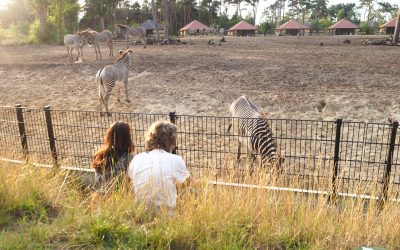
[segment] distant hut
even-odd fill
[[[155,30],[155,25],[153,21],[152,20],[148,20],[144,22],[143,22],[140,26],[146,29],[146,35],[153,35]],[[164,26],[162,24],[158,24],[158,29],[160,30],[164,30]]]
[[[243,20],[241,21],[232,27],[228,30],[228,35],[245,36],[254,36],[257,29],[256,27]]]
[[[329,32],[336,35],[354,35],[357,29],[359,29],[358,25],[355,24],[347,20],[343,19],[340,20],[328,28]]]
[[[179,30],[181,35],[185,36],[186,35],[194,35],[205,34],[205,33],[210,31],[210,28],[207,26],[196,20],[194,20]]]
[[[397,22],[397,17],[391,20],[386,22],[386,23],[381,26],[381,31],[382,31],[387,34],[394,34],[395,29]]]
[[[278,35],[291,35],[295,36],[299,34],[302,35],[300,34],[304,35],[305,31],[308,30],[309,30],[309,28],[298,22],[294,20],[291,20],[279,26],[276,30]]]

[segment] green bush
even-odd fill
[[[363,21],[361,22],[360,23],[360,31],[364,34],[372,34],[374,30],[373,26],[367,26],[367,23]]]
[[[27,40],[29,44],[30,43],[39,43],[40,41],[40,25],[39,20],[35,20],[29,27],[29,31]]]
[[[50,16],[48,17],[47,30],[47,36],[48,42],[55,43],[60,43],[62,40],[63,34],[65,34],[65,29],[63,25],[62,24],[58,25],[55,17]]]
[[[1,42],[0,45],[19,45],[27,43],[27,39],[28,29],[29,25],[26,23],[20,23],[18,24],[12,24],[6,29],[0,29],[0,38]]]

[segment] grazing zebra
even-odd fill
[[[100,33],[90,29],[85,30],[80,33],[84,36],[85,40],[91,45],[94,45],[96,55],[96,59],[98,59],[98,53],[100,57],[100,61],[102,58],[100,50],[100,43],[102,42],[106,42],[110,50],[109,54],[109,58],[114,56],[113,51],[113,43],[112,45],[113,39],[113,35],[111,31],[107,30],[105,30],[101,32]]]
[[[127,50],[129,47],[129,36],[132,36],[139,37],[139,39],[142,39],[144,44],[144,48],[146,48],[146,29],[142,27],[133,28],[125,25],[120,24],[116,24],[115,26],[114,35],[116,37],[118,37],[122,35],[126,40],[127,42]]]
[[[109,116],[111,115],[108,109],[108,103],[111,93],[111,92],[117,81],[123,82],[126,96],[126,102],[130,103],[128,92],[128,79],[129,71],[132,66],[132,50],[129,49],[124,52],[121,50],[119,53],[119,57],[113,65],[109,65],[102,68],[97,72],[96,77],[96,82],[98,85],[99,91],[100,111],[100,115],[103,116],[102,108],[104,104],[106,114]]]
[[[239,162],[241,144],[245,145],[247,149],[247,160],[250,165],[250,173],[253,173],[253,163],[255,159],[255,154],[261,154],[261,165],[265,165],[267,163],[275,163],[280,170],[283,159],[277,158],[277,148],[275,140],[273,138],[272,131],[266,118],[265,114],[261,112],[260,108],[249,98],[245,96],[241,96],[231,104],[230,109],[231,114],[234,118],[235,132],[241,137],[239,141],[237,159]],[[229,131],[232,126],[230,123],[228,130]]]
[[[68,34],[64,36],[64,43],[67,48],[67,50],[69,61],[73,61],[72,51],[74,48],[78,51],[78,55],[76,59],[76,61],[78,61],[80,54],[83,62],[84,60],[82,50],[82,49],[85,44],[85,40],[83,36],[79,31],[78,33],[74,34]]]

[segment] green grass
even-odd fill
[[[108,196],[96,199],[92,202],[90,191],[83,188],[79,176],[70,172],[37,168],[29,165],[19,166],[0,163],[0,249],[68,248],[177,249],[255,249],[347,249],[359,246],[374,246],[395,249],[400,249],[400,204],[391,203],[386,205],[382,211],[378,212],[377,205],[372,201],[366,209],[362,200],[345,200],[342,210],[328,205],[320,198],[318,203],[311,203],[304,197],[289,193],[276,193],[259,189],[241,189],[206,185],[204,181],[196,187],[198,192],[184,192],[180,194],[175,216],[171,218],[164,214],[154,217],[148,214],[144,208],[133,203],[130,185],[115,191]]]

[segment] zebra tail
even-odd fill
[[[101,75],[102,70],[103,72],[104,67],[102,67],[98,72],[96,75],[96,83],[98,84],[99,90],[99,95],[104,105],[104,101],[103,94],[105,91],[103,81]]]

